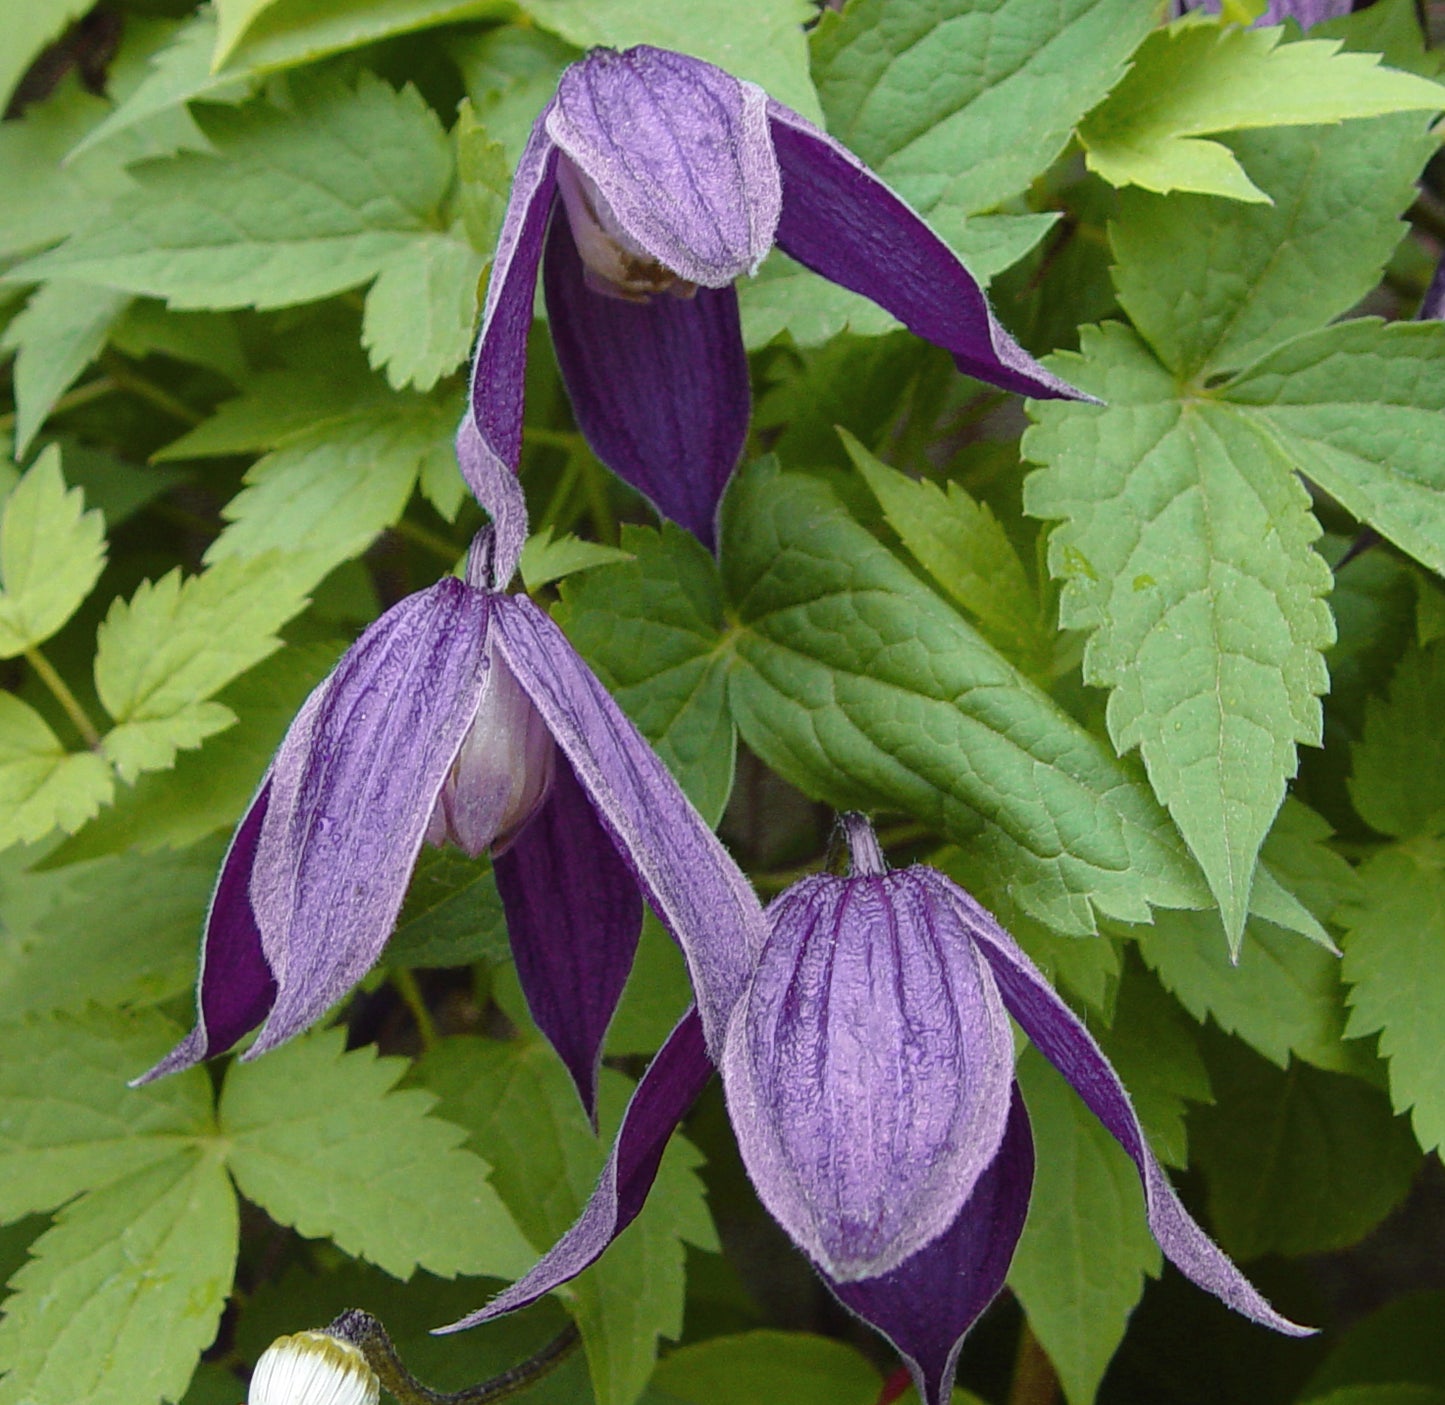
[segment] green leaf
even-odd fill
[[[264,10],[275,4],[277,0],[213,0],[217,26],[215,48],[212,55],[212,67],[219,69],[246,30]]]
[[[1036,1154],[1035,1182],[1026,1226],[1007,1279],[1024,1308],[1030,1326],[1057,1371],[1069,1405],[1090,1405],[1144,1286],[1144,1275],[1158,1274],[1162,1257],[1147,1227],[1138,1176],[1132,1162],[1064,1080],[1031,1048],[1019,1060],[1018,1076],[1032,1120]]]
[[[0,1027],[0,1221],[55,1208],[78,1194],[102,1188],[134,1172],[181,1155],[212,1127],[210,1083],[203,1069],[194,1069],[141,1089],[127,1089],[124,1079],[139,1075],[167,1054],[182,1032],[160,1015],[92,1009],[82,1014],[54,1014]]]
[[[466,237],[472,248],[488,254],[495,248],[504,219],[510,188],[513,163],[508,159],[507,149],[477,119],[470,99],[463,99],[452,135],[456,146],[457,184],[457,208]],[[474,286],[472,316],[469,320],[469,330],[474,317],[480,291]],[[484,32],[489,37],[510,31],[498,29]]]
[[[478,285],[488,259],[459,239],[434,233],[411,243],[383,266],[366,299],[362,339],[375,369],[385,371],[388,382],[397,390],[409,385],[425,391],[464,362],[470,349],[478,306]]]
[[[726,658],[720,647],[724,624],[721,592],[713,559],[691,536],[669,523],[659,532],[635,526],[623,529],[622,548],[636,559],[603,567],[565,581],[556,618],[577,648],[654,747],[708,822],[717,823],[732,786],[736,733],[727,701]]]
[[[753,1405],[768,1399],[788,1401],[788,1405],[874,1405],[883,1383],[876,1369],[857,1349],[834,1339],[797,1332],[760,1330],[688,1344],[659,1362],[650,1382],[653,1388],[689,1405]]]
[[[280,741],[310,691],[332,669],[342,648],[337,644],[288,647],[241,676],[218,695],[217,701],[237,716],[237,724],[194,751],[180,753],[171,769],[140,776],[134,785],[120,791],[111,806],[48,856],[47,867],[132,850],[145,854],[164,848],[180,850],[234,823],[244,811]]]
[[[86,0],[28,0],[23,4],[7,13],[5,31],[0,43],[0,109],[8,104],[17,85],[41,50],[60,36],[70,23],[84,15],[89,7]]]
[[[178,312],[155,300],[141,299],[132,302],[111,329],[109,340],[112,345],[137,361],[156,353],[192,365],[205,367],[215,371],[238,387],[249,379],[248,363],[234,316],[228,313]]]
[[[1438,1329],[1445,1303],[1445,1291],[1414,1291],[1390,1301],[1347,1329],[1302,1393],[1300,1399],[1315,1402],[1320,1396],[1346,1387],[1375,1386],[1382,1381],[1433,1388],[1445,1396],[1445,1342]],[[1357,1397],[1349,1405],[1369,1405]]]
[[[104,759],[91,752],[68,753],[40,715],[12,694],[0,692],[0,849],[41,838],[57,827],[73,833],[110,800],[114,790],[114,778]]]
[[[1332,578],[1312,544],[1319,534],[1307,494],[1271,435],[1204,400],[1179,401],[1175,382],[1125,327],[1111,323],[1084,333],[1082,354],[1054,358],[1064,374],[1109,403],[1065,409],[1037,401],[1023,451],[1048,466],[1029,476],[1024,506],[1031,515],[1064,521],[1050,536],[1049,569],[1062,580],[1061,625],[1093,631],[1084,655],[1084,681],[1111,688],[1106,722],[1119,753],[1138,747],[1156,794],[1164,802],[1211,883],[1232,946],[1240,940],[1259,850],[1296,768],[1296,742],[1321,742],[1320,694],[1328,687],[1322,652],[1334,640],[1333,620],[1323,599]]]
[[[360,555],[379,533],[399,520],[419,480],[433,485],[433,498],[443,482],[461,488],[452,443],[459,411],[453,396],[439,401],[408,393],[364,400],[349,414],[334,413],[282,438],[280,447],[256,462],[246,474],[246,487],[223,509],[229,525],[206,553],[211,563],[252,559],[274,550],[306,553],[311,560],[313,582],[344,560]]]
[[[1391,846],[1368,860],[1360,871],[1363,889],[1358,907],[1344,915],[1349,931],[1345,947],[1344,976],[1349,985],[1350,1017],[1346,1032],[1351,1038],[1379,1032],[1379,1052],[1388,1061],[1391,1098],[1396,1111],[1410,1110],[1416,1138],[1427,1152],[1445,1145],[1445,1045],[1439,1037],[1445,1022],[1445,849],[1434,841],[1414,840],[1408,845]]]
[[[1142,44],[1126,77],[1078,129],[1089,168],[1114,185],[1136,184],[1157,192],[1181,190],[1264,202],[1270,197],[1253,184],[1227,148],[1202,136],[1237,129],[1327,123],[1404,111],[1435,111],[1445,107],[1445,89],[1425,79],[1379,66],[1379,55],[1340,52],[1340,41],[1317,39],[1281,44],[1282,28],[1257,29],[1188,20],[1155,32]]]
[[[1310,1396],[1308,1405],[1445,1405],[1445,1390],[1414,1384],[1372,1384],[1364,1386],[1347,1387],[1323,1396]]]
[[[645,915],[640,942],[624,992],[607,1031],[605,1050],[608,1057],[654,1053],[665,1041],[694,998],[685,963],[678,946],[650,912]]]
[[[631,1085],[618,1074],[604,1069],[601,1082],[602,1142],[593,1136],[569,1078],[551,1051],[539,1042],[504,1044],[476,1039],[452,1039],[430,1050],[417,1065],[416,1080],[441,1096],[441,1114],[469,1128],[471,1144],[493,1165],[493,1182],[540,1253],[568,1228],[590,1194]],[[714,1249],[716,1241],[695,1170],[699,1155],[685,1142],[674,1136],[641,1215],[596,1264],[566,1289],[586,1346],[593,1387],[599,1405],[624,1405],[636,1399],[652,1371],[658,1335],[681,1336],[684,1288],[683,1241]]]
[[[144,582],[129,602],[116,599],[98,631],[95,676],[98,695],[117,725],[103,740],[104,751],[124,780],[132,780],[142,771],[170,767],[178,750],[193,746],[236,720],[229,708],[210,700],[213,694],[279,647],[278,628],[304,608],[313,573],[308,564],[273,553],[249,559],[230,558],[183,582],[178,568],[155,582]]]
[[[526,589],[531,593],[550,583],[595,567],[632,560],[630,552],[566,534],[554,540],[551,527],[545,527],[529,537],[523,547],[518,567]]]
[[[1107,1030],[1099,1032],[1099,1042],[1127,1087],[1156,1155],[1168,1165],[1184,1168],[1190,1161],[1185,1125],[1185,1104],[1210,1101],[1210,1079],[1198,1046],[1197,1030],[1156,981],[1131,962],[1120,982],[1112,1022]]]
[[[1210,1223],[1221,1244],[1234,1257],[1248,1261],[1271,1251],[1293,1256],[1328,1252],[1354,1244],[1401,1202],[1409,1190],[1422,1158],[1406,1123],[1393,1117],[1386,1096],[1357,1079],[1296,1063],[1281,1071],[1234,1041],[1216,1040],[1210,1045],[1209,1064],[1216,1105],[1195,1110],[1190,1117],[1191,1144],[1208,1186]]]
[[[67,1207],[33,1248],[35,1257],[16,1274],[0,1332],[0,1356],[10,1369],[0,1384],[0,1405],[136,1405],[137,1401],[181,1398],[201,1352],[212,1340],[232,1285],[238,1230],[237,1203],[218,1156],[211,1149],[185,1148]]]
[[[487,1163],[460,1147],[466,1133],[428,1113],[435,1099],[417,1090],[394,1091],[407,1066],[404,1060],[378,1059],[372,1047],[343,1053],[344,1032],[338,1029],[297,1040],[254,1063],[233,1063],[220,1102],[220,1123],[228,1144],[228,1163],[242,1193],[307,1237],[329,1236],[343,1249],[405,1279],[418,1265],[448,1277],[460,1273],[516,1278],[531,1265],[533,1253],[487,1178]]]
[[[1044,606],[1013,545],[988,506],[973,499],[961,485],[950,481],[946,492],[931,482],[910,479],[878,460],[847,431],[840,431],[846,451],[876,497],[889,525],[934,582],[974,619],[983,635],[1025,672],[1037,678],[1053,656],[1053,633],[1044,616]]]
[[[765,460],[736,479],[724,509],[725,588],[739,625],[730,640],[729,700],[745,741],[780,775],[837,809],[902,809],[970,849],[979,865],[1008,876],[999,882],[1025,910],[1064,933],[1092,932],[1095,911],[1145,921],[1151,904],[1203,907],[1208,902],[1200,878],[1144,782],[988,646],[969,625],[847,514],[831,490],[816,478],[780,473]]]
[[[211,106],[202,117],[214,154],[185,153],[136,168],[137,191],[119,198],[101,217],[59,247],[9,275],[33,281],[58,276],[165,299],[175,307],[275,307],[325,297],[367,281],[434,225],[454,170],[449,144],[435,116],[413,89],[398,92],[364,72],[353,89],[330,76],[295,85],[292,111],[255,101],[239,111]]]
[[[44,286],[31,296],[24,311],[11,321],[0,340],[0,347],[15,351],[14,387],[17,408],[15,452],[23,456],[57,401],[105,345],[108,331],[130,302],[130,297],[62,279]]]
[[[1060,155],[1079,121],[1121,78],[1128,58],[1155,22],[1152,10],[1131,0],[1067,0],[1043,7],[1030,0],[1000,0],[985,6],[966,0],[942,0],[924,5],[901,5],[888,0],[855,0],[842,15],[825,13],[813,36],[814,70],[829,132],[857,153],[926,216],[945,209],[971,215],[987,211],[1023,191]]]
[[[685,5],[660,4],[653,0],[526,0],[525,8],[536,22],[581,49],[602,45],[621,49],[642,43],[691,54],[763,87],[768,93],[816,122],[822,118],[809,72],[807,43],[802,27],[816,12],[801,0],[691,0]]]
[[[766,259],[756,276],[738,284],[738,292],[745,346],[750,350],[761,349],[786,332],[796,346],[804,348],[818,346],[847,331],[859,336],[881,336],[901,325],[891,315],[865,297],[825,280],[776,249]]]
[[[1264,428],[1291,468],[1304,474],[1352,512],[1435,572],[1445,571],[1445,414],[1445,322],[1381,323],[1370,318],[1341,323],[1292,340],[1239,374],[1219,393],[1254,423]]]
[[[1409,648],[1392,676],[1387,700],[1372,696],[1367,702],[1363,738],[1352,748],[1352,775],[1349,781],[1350,797],[1362,817],[1378,832],[1402,838],[1438,836],[1445,825],[1445,741],[1439,729],[1440,708],[1445,699],[1445,647],[1434,645],[1427,649]]]
[[[411,967],[464,966],[480,960],[494,965],[510,959],[506,920],[490,865],[473,859],[452,848],[425,848],[419,857],[400,916],[382,958],[389,965]]]
[[[0,658],[14,657],[53,635],[70,619],[98,581],[106,559],[105,520],[98,511],[85,511],[83,491],[65,486],[59,448],[52,446],[45,450],[0,504]]]
[[[154,1004],[187,991],[194,984],[197,946],[224,849],[214,842],[176,853],[109,858],[66,871],[24,874],[14,881],[53,895],[44,914],[26,928],[4,919],[9,930],[0,954],[0,993],[8,1019],[39,1011],[79,1010],[92,1000],[109,1006]]]
[[[1284,129],[1236,135],[1229,146],[1273,203],[1249,205],[1178,193],[1165,197],[1134,189],[1123,192],[1109,230],[1120,302],[1161,361],[1181,378],[1201,378],[1244,365],[1294,335],[1314,330],[1353,307],[1375,284],[1405,228],[1398,218],[1416,196],[1416,179],[1437,143],[1416,116],[1376,118],[1343,126]]]

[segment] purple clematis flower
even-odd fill
[[[749,383],[734,282],[755,271],[774,244],[819,274],[878,303],[919,335],[951,352],[963,373],[1037,398],[1086,397],[1035,363],[995,320],[980,286],[922,219],[839,143],[753,85],[700,60],[648,46],[621,52],[598,49],[564,71],[556,94],[537,119],[518,166],[489,284],[472,375],[472,404],[485,450],[515,472],[521,449],[525,352],[539,262],[554,347],[578,425],[599,458],[673,519],[712,547],[718,501],[743,449],[749,415]],[[470,484],[489,510],[485,483]]]
[[[1353,0],[1270,0],[1265,9],[1251,27],[1261,28],[1283,24],[1288,19],[1293,19],[1306,29],[1324,21],[1345,16],[1351,13],[1354,7]],[[1194,10],[1217,14],[1222,10],[1220,0],[1181,0],[1176,5],[1176,14],[1181,15]]]
[[[942,874],[923,866],[889,872],[867,821],[853,814],[842,818],[852,860],[851,877],[812,876],[785,892],[767,909],[768,934],[729,1014],[720,1060],[729,1109],[743,1159],[760,1197],[844,1305],[891,1340],[908,1364],[925,1405],[947,1401],[963,1337],[1001,1288],[1026,1218],[1034,1171],[1030,1126],[1013,1075],[1012,1015],[1132,1158],[1143,1182],[1149,1226],[1165,1255],[1187,1276],[1235,1310],[1282,1333],[1308,1334],[1272,1309],[1190,1217],[1150,1149],[1122,1082],[1084,1026],[994,918]],[[451,1331],[531,1303],[590,1264],[640,1210],[670,1131],[706,1081],[709,1062],[698,1019],[689,1013],[660,1051],[637,1088],[599,1185],[575,1225],[528,1275]]]
[[[499,590],[512,577],[526,523],[515,498],[472,547],[466,581],[449,578],[396,604],[367,629],[302,707],[233,836],[206,919],[194,1031],[141,1082],[197,1063],[261,1026],[247,1059],[273,1048],[316,1022],[377,960],[394,926],[421,844],[450,840],[475,856],[490,848],[519,975],[534,1018],[560,1053],[591,1113],[601,1046],[636,951],[645,897],[687,954],[695,986],[717,994],[706,1008],[713,1039],[723,1039],[718,1010],[734,998],[761,938],[764,917],[751,888],[651,749],[556,627],[530,600]],[[467,423],[458,442],[464,460],[476,454],[475,430]]]

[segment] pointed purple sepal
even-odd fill
[[[997,1154],[944,1234],[884,1276],[841,1284],[823,1276],[842,1304],[892,1342],[908,1365],[924,1405],[947,1405],[959,1354],[966,1333],[1001,1290],[1027,1217],[1034,1169],[1033,1145],[1027,1114],[1016,1087],[1012,1093],[1005,1133]]]
[[[786,253],[829,280],[869,298],[901,320],[913,333],[951,352],[961,372],[1031,397],[1092,399],[1048,371],[1024,351],[993,316],[982,289],[953,252],[909,206],[841,144],[780,103],[769,102],[771,129],[784,179],[785,198],[776,241]]]
[[[601,461],[655,504],[661,514],[685,527],[711,549],[715,544],[717,505],[744,448],[750,411],[749,377],[734,287],[700,288],[692,297],[655,296],[645,301],[628,301],[590,288],[568,220],[557,218],[548,235],[543,274],[553,345],[578,425]]]
[[[634,1093],[597,1186],[576,1222],[528,1274],[498,1295],[486,1307],[438,1331],[456,1332],[526,1306],[584,1271],[640,1213],[674,1127],[702,1091],[713,1069],[704,1046],[701,1023],[695,1008],[690,1008],[654,1057]]]
[[[1038,1049],[1054,1065],[1133,1160],[1143,1182],[1149,1226],[1166,1257],[1192,1282],[1219,1298],[1234,1311],[1288,1336],[1309,1336],[1316,1330],[1298,1325],[1275,1311],[1187,1212],[1148,1144],[1123,1083],[1086,1028],[1017,944],[983,908],[941,874],[932,874],[941,898],[952,898],[963,924],[992,969],[1005,1006]]]
[[[685,954],[709,1048],[719,1052],[730,1014],[763,944],[765,921],[754,891],[643,737],[547,615],[524,597],[494,597],[489,636],[542,716],[617,848],[636,876],[644,896]]]
[[[250,896],[264,955],[279,985],[275,1002],[248,1059],[276,1046],[314,1022],[372,967],[390,934],[440,791],[481,701],[490,597],[450,577],[432,587],[398,603],[367,629],[303,706],[273,761],[269,800],[252,867]]]
[[[844,1282],[886,1275],[944,1232],[997,1156],[1006,1125],[1013,1081],[1013,1036],[996,987],[949,903],[938,901],[925,869],[882,872],[844,878],[822,875],[797,884],[768,908],[769,936],[750,984],[731,1017],[722,1065],[730,1113],[746,1168],[765,1206],[830,1280]]]
[[[781,199],[779,171],[768,131],[766,94],[712,65],[679,53],[641,46],[620,53],[598,48],[565,71],[546,121],[547,132],[585,180],[577,193],[569,192],[569,206],[583,200],[591,208],[575,212],[634,257],[652,260],[691,283],[718,289],[755,270],[772,245]]]
[[[597,1078],[603,1040],[631,968],[644,916],[638,884],[596,816],[568,761],[560,760],[547,802],[493,865],[520,982],[532,1016],[568,1068],[586,1110],[595,1123]]]
[[[263,954],[261,939],[248,896],[256,850],[267,809],[271,785],[269,771],[235,832],[224,859],[206,919],[197,986],[197,1024],[190,1034],[163,1060],[132,1082],[134,1087],[191,1066],[225,1050],[263,1021],[274,1003],[277,986]]]

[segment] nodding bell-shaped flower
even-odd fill
[[[570,67],[535,124],[517,170],[490,280],[473,368],[472,403],[484,446],[496,465],[515,471],[520,457],[526,344],[540,263],[553,345],[578,425],[599,458],[670,517],[712,547],[717,504],[743,450],[750,410],[748,373],[734,282],[755,271],[774,244],[825,278],[874,300],[919,335],[951,352],[963,373],[1038,398],[1081,396],[1033,360],[997,322],[978,283],[928,225],[842,145],[758,88],[698,59],[646,46],[620,52],[598,48]],[[482,506],[494,509],[487,482],[470,479]]]
[[[1345,16],[1352,12],[1354,0],[1270,0],[1264,10],[1253,23],[1252,27],[1261,28],[1280,25],[1287,19],[1295,19],[1305,30],[1324,21]],[[1176,16],[1195,11],[1219,14],[1222,8],[1222,0],[1176,0],[1175,12]]]
[[[696,985],[733,999],[762,934],[763,914],[751,889],[649,746],[547,616],[525,597],[501,593],[514,570],[526,523],[516,501],[473,545],[466,580],[447,578],[393,606],[365,631],[303,705],[235,832],[213,895],[203,939],[196,1028],[140,1082],[192,1065],[261,1027],[247,1059],[273,1048],[319,1020],[377,961],[394,927],[421,844],[451,840],[474,856],[490,848],[521,984],[536,1022],[558,1050],[592,1112],[601,1044],[631,966],[641,928],[644,896],[682,947]],[[463,424],[460,452],[475,453],[474,429]],[[707,1016],[720,1046],[721,1017]]]
[[[767,910],[768,935],[730,1012],[719,1063],[741,1155],[761,1199],[846,1307],[890,1339],[908,1364],[925,1405],[947,1401],[964,1335],[1002,1287],[1027,1216],[1035,1162],[1028,1118],[1014,1078],[1010,1014],[1132,1158],[1143,1181],[1149,1226],[1165,1255],[1191,1280],[1255,1322],[1294,1336],[1308,1333],[1273,1310],[1189,1216],[1150,1149],[1123,1085],[1093,1038],[1010,936],[969,895],[931,867],[888,870],[867,820],[851,814],[842,820],[852,860],[851,876],[815,875],[785,892]],[[457,1327],[472,1325],[535,1300],[589,1265],[640,1209],[668,1135],[696,1094],[707,1052],[685,1019],[641,1080],[600,1183],[576,1224],[530,1273]]]
[[[246,1405],[377,1405],[380,1397],[380,1384],[362,1352],[352,1344],[322,1331],[307,1331],[279,1338],[259,1357],[250,1382]]]

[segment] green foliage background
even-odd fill
[[[891,1398],[893,1361],[834,1305],[752,1199],[714,1089],[674,1141],[645,1214],[606,1257],[554,1301],[461,1337],[428,1337],[527,1268],[584,1202],[633,1079],[688,1000],[680,958],[652,923],[609,1041],[600,1141],[518,997],[488,867],[426,852],[388,954],[336,1022],[251,1065],[225,1060],[138,1091],[127,1088],[188,1026],[197,937],[224,842],[301,700],[378,611],[454,567],[480,520],[451,457],[476,313],[515,158],[561,70],[591,44],[658,43],[712,60],[825,124],[896,187],[990,284],[998,314],[1037,356],[1105,403],[1021,403],[957,376],[946,356],[777,253],[740,289],[756,411],[715,559],[608,475],[574,429],[541,323],[531,351],[523,474],[535,528],[521,572],[769,897],[821,862],[833,807],[872,811],[894,859],[935,861],[997,911],[1098,1033],[1191,1205],[1287,1314],[1326,1328],[1310,1343],[1274,1340],[1161,1272],[1132,1167],[1041,1058],[1020,1058],[1040,1159],[1034,1202],[1006,1295],[964,1349],[959,1400],[1431,1405],[1445,1400],[1445,547],[1445,325],[1411,320],[1445,238],[1445,185],[1436,162],[1440,64],[1409,0],[1387,0],[1310,32],[1243,28],[1244,7],[1164,27],[1154,0],[853,0],[839,12],[799,0],[223,0],[23,0],[0,26],[0,184],[0,1091],[0,1405],[233,1405],[265,1344],[356,1305],[382,1316],[414,1369],[445,1389],[503,1370],[575,1318],[586,1348],[525,1402],[860,1405]]]

